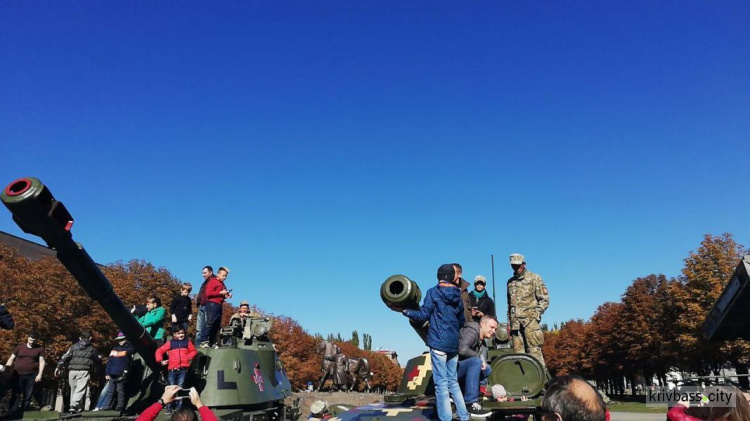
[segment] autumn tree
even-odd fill
[[[622,339],[630,334],[624,327],[622,321],[623,303],[607,302],[597,308],[589,323],[588,339],[583,346],[583,352],[586,357],[582,364],[582,370],[590,375],[597,383],[598,387],[611,393],[624,394],[624,384],[622,379],[629,374],[626,365],[626,350],[621,344]]]
[[[37,332],[46,350],[48,364],[45,369],[44,384],[48,387],[53,385],[52,372],[61,355],[78,337],[82,329],[92,330],[94,344],[101,347],[109,347],[118,330],[103,308],[90,298],[60,262],[50,257],[35,261],[31,261],[20,255],[17,250],[0,245],[0,273],[8,282],[4,283],[2,292],[7,306],[13,314],[16,324],[15,329],[0,336],[0,352],[5,356],[9,355],[14,346],[24,341],[31,329]],[[161,297],[170,297],[179,291],[180,282],[167,270],[142,261],[133,261],[126,263],[116,263],[102,268],[116,292],[127,306],[145,302],[148,295],[154,294]]]
[[[316,348],[319,340],[306,332],[296,320],[282,316],[273,319],[274,323],[270,332],[270,338],[274,343],[279,353],[279,357],[283,363],[288,376],[292,385],[295,389],[303,389],[308,381],[317,381],[321,374],[321,364],[323,356],[316,353]]]
[[[621,347],[626,350],[625,358],[631,379],[637,376],[642,376],[646,385],[650,385],[653,378],[657,377],[662,384],[666,381],[666,373],[675,366],[674,353],[669,351],[674,347],[675,335],[670,335],[674,330],[676,315],[672,310],[672,301],[669,296],[669,282],[665,276],[652,274],[645,277],[637,278],[626,290],[622,297],[621,328],[629,334],[620,335],[618,342]]]
[[[744,368],[747,363],[747,357],[750,353],[750,348],[746,341],[738,341],[726,342],[719,345],[707,342],[703,336],[701,327],[709,312],[727,284],[740,258],[746,251],[743,246],[735,242],[731,234],[726,233],[720,236],[705,235],[698,250],[690,253],[678,281],[672,288],[672,293],[681,317],[678,318],[677,328],[679,333],[676,340],[682,352],[681,365],[684,369],[703,375],[718,371],[722,363],[728,360]]]
[[[583,364],[583,344],[588,340],[587,325],[581,319],[568,321],[564,327],[557,332],[547,335],[543,347],[543,352],[548,370],[555,376],[570,374],[582,374]]]

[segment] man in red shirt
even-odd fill
[[[201,348],[207,348],[214,345],[221,323],[223,304],[225,300],[232,297],[230,291],[226,289],[224,282],[228,275],[229,269],[225,267],[219,267],[216,278],[209,278],[208,283],[205,289],[205,296],[207,301],[205,305],[206,321],[205,326],[201,331],[201,336],[198,340]]]

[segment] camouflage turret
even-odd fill
[[[296,405],[284,406],[284,399],[292,395],[290,382],[273,345],[268,336],[272,323],[270,319],[254,314],[221,329],[219,345],[216,349],[201,349],[187,372],[187,386],[195,386],[200,393],[202,402],[213,410],[220,419],[260,419],[270,421],[293,421],[299,417],[299,409]],[[155,360],[156,342],[133,316],[114,291],[112,285],[81,245],[73,241],[71,232],[73,218],[62,203],[54,198],[49,189],[36,178],[29,177],[14,181],[0,193],[0,199],[12,214],[14,220],[24,232],[41,237],[51,249],[56,250],[58,258],[92,299],[98,302],[134,347],[139,355],[130,371],[126,388],[129,397],[126,414],[135,415],[160,397],[164,386],[160,381],[161,366]],[[102,412],[85,414],[86,419],[105,419],[120,418],[120,414]],[[36,416],[27,412],[32,419]]]

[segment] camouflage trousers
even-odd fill
[[[537,320],[532,320],[525,328],[522,323],[519,330],[512,330],[511,333],[513,348],[515,353],[527,353],[535,357],[544,366],[546,366],[544,360],[541,347],[544,342],[544,335]]]

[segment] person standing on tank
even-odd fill
[[[436,404],[438,416],[441,421],[452,421],[452,416],[450,397],[454,400],[459,421],[468,421],[470,416],[464,403],[463,395],[458,383],[457,374],[459,334],[460,328],[464,323],[464,310],[459,286],[460,278],[452,264],[445,264],[440,266],[437,272],[438,284],[427,291],[423,304],[419,310],[403,309],[402,314],[411,319],[422,322],[429,321],[426,344],[429,348],[436,394]]]
[[[514,274],[507,283],[508,318],[514,351],[518,353],[527,353],[538,359],[541,364],[545,366],[541,348],[544,341],[544,336],[540,323],[542,315],[549,306],[549,294],[542,277],[526,269],[525,257],[519,253],[510,254],[510,264]]]
[[[229,269],[225,267],[219,267],[216,278],[211,278],[206,286],[205,293],[207,301],[205,306],[206,320],[205,326],[201,331],[201,335],[199,342],[201,348],[207,348],[214,345],[221,323],[223,308],[223,304],[225,300],[232,297],[230,291],[226,289],[224,282],[229,274]]]
[[[195,299],[195,303],[197,311],[196,324],[196,338],[195,342],[198,346],[200,343],[201,333],[205,326],[206,320],[205,305],[207,301],[205,294],[206,287],[210,279],[216,277],[213,273],[213,268],[209,264],[202,269],[202,275],[204,280]]]
[[[474,282],[474,290],[469,293],[469,297],[471,308],[471,312],[473,321],[478,323],[484,315],[496,316],[495,309],[495,303],[488,295],[486,289],[486,278],[482,275],[476,275]]]
[[[136,318],[140,324],[146,328],[146,330],[155,341],[158,347],[164,344],[165,336],[165,331],[166,311],[163,307],[159,297],[153,295],[148,297],[146,305],[147,312],[141,317]],[[131,311],[131,312],[135,312],[135,307]]]
[[[462,265],[458,263],[451,263],[455,271],[458,278],[458,282],[457,284],[460,289],[461,293],[461,298],[463,306],[464,316],[465,321],[472,321],[472,316],[470,299],[468,289],[470,285],[469,282],[462,278]]]
[[[59,377],[65,365],[68,367],[68,379],[71,390],[70,403],[70,413],[77,414],[84,410],[86,392],[90,379],[90,373],[95,363],[101,363],[102,359],[100,355],[91,343],[92,335],[90,330],[83,330],[79,337],[79,341],[72,345],[60,359],[54,373],[55,377]]]
[[[192,301],[189,296],[193,286],[189,283],[183,283],[181,286],[181,290],[180,295],[174,297],[170,305],[171,319],[171,326],[173,330],[178,326],[182,328],[187,334],[188,330],[188,325],[191,320],[192,322]]]

